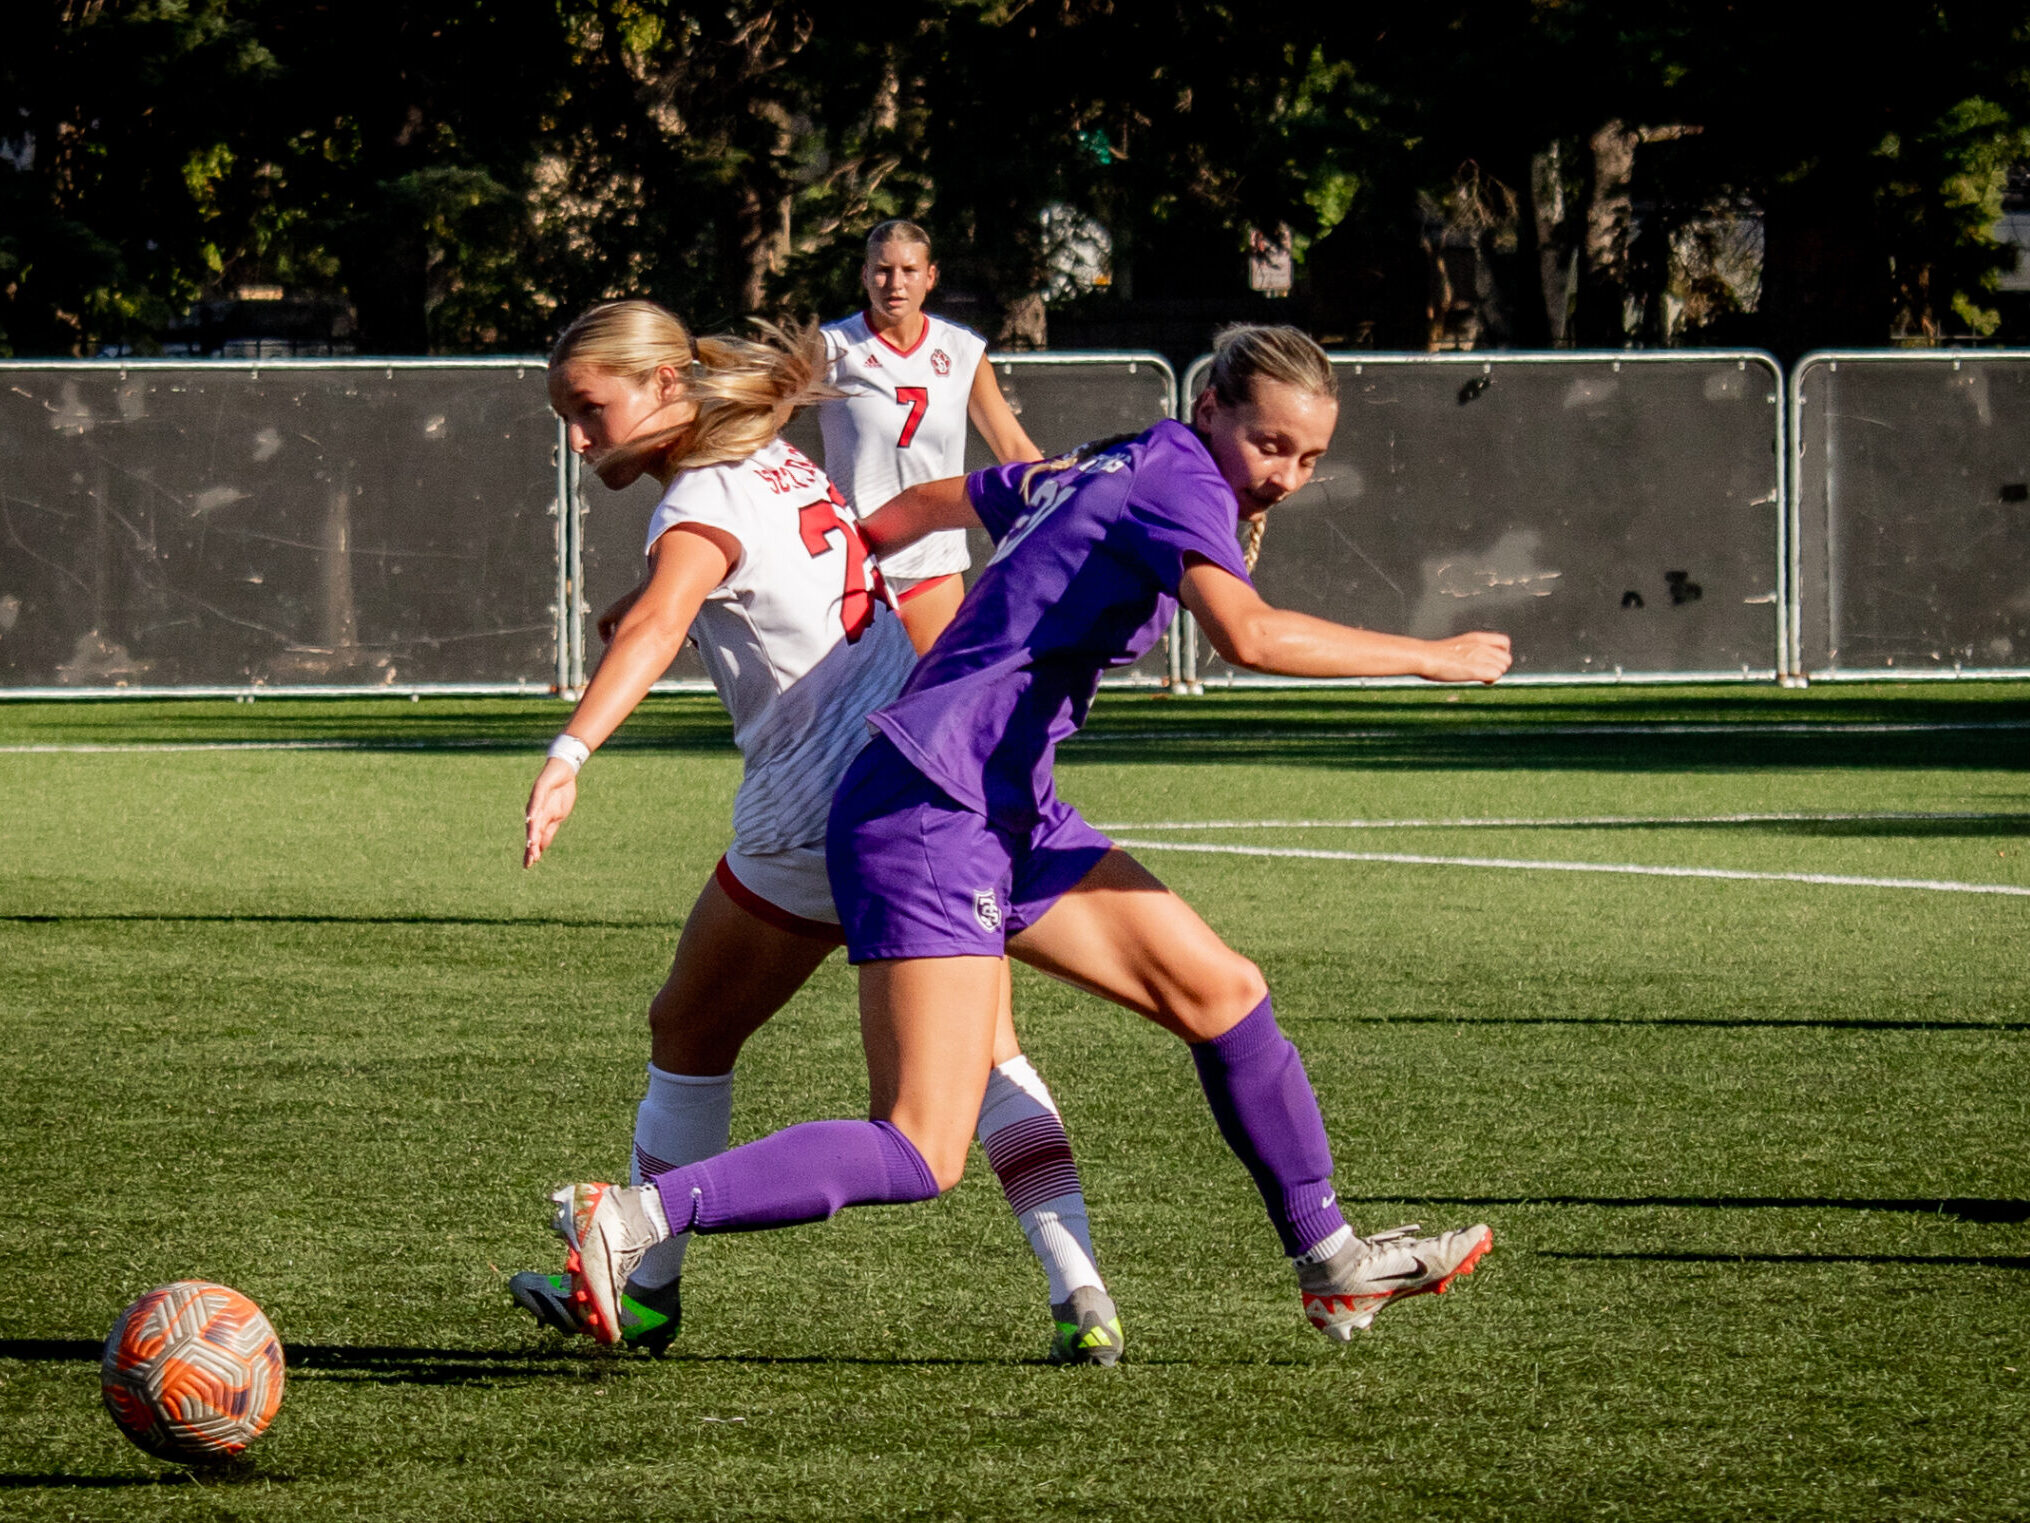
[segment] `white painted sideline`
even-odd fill
[[[2030,821],[2030,812],[1954,811],[1865,811],[1795,812],[1750,812],[1698,815],[1534,817],[1479,817],[1322,820],[1318,819],[1167,821],[1098,824],[1094,827],[1107,832],[1146,831],[1270,829],[1385,830],[1413,829],[1678,827],[1720,824],[1882,822],[1905,821]]]
[[[1967,883],[1951,881],[1645,865],[1621,863],[1591,863],[1253,846],[1116,838],[1117,845],[1128,849],[1278,858],[1604,874],[1765,882],[1791,882],[1819,885],[2030,897],[2030,886]]]
[[[1349,729],[1168,730],[1159,728],[1079,733],[1065,743],[1093,744],[1161,740],[1366,740],[1414,737],[1432,739],[1458,737],[1478,738],[1631,735],[1867,735],[2030,730],[2030,720],[1982,720],[1978,721],[1899,722],[1795,721],[1564,723],[1522,723],[1507,725],[1374,726]]]

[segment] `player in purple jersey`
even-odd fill
[[[668,1233],[756,1230],[824,1218],[844,1205],[925,1200],[958,1181],[988,1068],[1001,959],[1008,954],[1148,1017],[1188,1043],[1220,1131],[1254,1178],[1297,1275],[1306,1315],[1326,1335],[1344,1341],[1394,1300],[1443,1289],[1486,1251],[1493,1235],[1484,1224],[1421,1239],[1410,1226],[1359,1239],[1339,1214],[1324,1123],[1297,1051],[1277,1026],[1261,971],[1225,945],[1185,903],[1054,796],[1054,747],[1082,723],[1103,670],[1132,663],[1153,645],[1181,600],[1233,665],[1299,676],[1409,675],[1491,683],[1510,665],[1507,637],[1480,632],[1432,642],[1375,634],[1269,606],[1252,587],[1235,532],[1308,481],[1337,423],[1336,387],[1324,353],[1292,328],[1236,328],[1223,333],[1190,426],[1165,422],[1128,442],[1082,455],[910,488],[865,523],[878,550],[940,528],[981,524],[998,546],[952,624],[894,701],[870,718],[877,734],[840,781],[827,834],[827,864],[860,988],[873,1120],[804,1123],[692,1166],[654,1174],[635,1190],[581,1183],[555,1195],[581,1286],[595,1302],[616,1294],[632,1265]]]
[[[549,364],[549,392],[572,447],[615,489],[651,473],[665,488],[647,526],[645,582],[599,621],[607,652],[533,786],[526,815],[525,865],[538,862],[575,806],[578,770],[645,696],[687,638],[697,647],[731,716],[744,773],[734,807],[733,842],[686,917],[667,981],[651,1002],[649,1083],[633,1131],[636,1175],[659,1171],[717,1153],[728,1144],[735,1063],[745,1041],[792,997],[842,939],[830,892],[822,843],[834,785],[866,738],[865,715],[897,694],[916,656],[904,627],[889,611],[846,507],[820,471],[776,434],[793,406],[826,398],[824,345],[817,333],[779,334],[776,342],[694,337],[676,315],[645,301],[595,306],[562,334]],[[1071,1145],[1048,1087],[1020,1051],[1005,1003],[997,1018],[996,1061],[978,1117],[981,1144],[1049,1283],[1053,1363],[1110,1366],[1124,1345],[1120,1320],[1099,1274]],[[678,1331],[686,1240],[679,1235],[639,1259],[623,1292],[594,1319],[565,1276],[523,1272],[509,1279],[509,1294],[546,1326],[652,1350],[664,1349]]]

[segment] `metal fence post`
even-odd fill
[[[556,621],[556,657],[554,689],[559,697],[568,697],[573,683],[573,631],[575,627],[575,581],[571,569],[571,558],[577,539],[571,477],[573,457],[569,449],[565,423],[559,418],[555,431],[554,465],[557,566],[553,610]]]

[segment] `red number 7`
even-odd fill
[[[841,620],[848,643],[856,643],[873,619],[874,605],[865,573],[866,548],[855,524],[838,511],[846,505],[836,486],[830,486],[828,496],[799,508],[799,535],[813,559],[830,552],[829,534],[835,530],[841,532],[846,558],[844,584],[841,605]]]
[[[910,446],[928,406],[928,392],[926,387],[897,387],[896,394],[898,405],[908,406],[909,412],[898,439],[898,448],[906,448]]]

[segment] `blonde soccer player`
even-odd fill
[[[577,1287],[608,1305],[633,1265],[671,1233],[749,1231],[820,1219],[850,1205],[932,1198],[962,1176],[974,1112],[988,1082],[1001,960],[1009,954],[1147,1018],[1186,1042],[1218,1129],[1254,1180],[1295,1275],[1306,1317],[1327,1336],[1344,1341],[1395,1301],[1441,1290],[1472,1268],[1493,1240],[1485,1224],[1419,1238],[1414,1227],[1357,1236],[1339,1211],[1326,1128],[1297,1050],[1278,1027],[1263,976],[1183,902],[1055,795],[1054,750],[1084,722],[1101,674],[1145,655],[1182,602],[1230,663],[1266,672],[1315,677],[1405,674],[1440,680],[1495,681],[1511,661],[1507,637],[1482,631],[1430,642],[1351,628],[1266,604],[1252,586],[1236,533],[1309,480],[1337,424],[1337,386],[1324,353],[1295,329],[1247,327],[1225,331],[1190,423],[1164,421],[1133,439],[1039,465],[1001,467],[908,490],[863,525],[878,552],[932,530],[981,525],[997,546],[950,627],[895,700],[872,716],[877,734],[844,775],[830,813],[827,860],[852,962],[858,966],[874,1120],[803,1123],[689,1167],[653,1172],[640,1187],[571,1184],[555,1195]]]
[[[676,316],[645,300],[597,306],[566,329],[549,360],[549,395],[576,449],[614,489],[650,473],[666,487],[647,527],[645,582],[600,620],[608,650],[534,783],[526,811],[525,865],[535,866],[574,807],[580,768],[637,705],[687,640],[694,642],[731,717],[745,768],[733,809],[733,841],[685,921],[671,970],[650,1006],[651,1062],[633,1137],[637,1178],[693,1163],[724,1150],[729,1137],[733,1071],[743,1042],[788,1001],[842,938],[824,863],[823,833],[834,784],[867,737],[866,716],[896,695],[917,659],[905,629],[890,607],[847,506],[824,473],[777,434],[795,407],[825,398],[823,340],[811,329],[764,343],[692,336]],[[1058,1363],[1113,1364],[1122,1342],[1112,1303],[1072,1289],[1099,1287],[1078,1173],[1050,1091],[1018,1052],[1004,1006],[997,1020],[1010,1057],[1001,1088],[975,1109],[992,1163],[1051,1284],[1055,1321],[1049,1356]],[[685,1239],[679,1234],[640,1259],[613,1296],[587,1304],[562,1276],[522,1273],[509,1282],[515,1300],[547,1325],[655,1350],[678,1330]]]
[[[1041,459],[999,388],[982,335],[923,310],[939,278],[928,232],[915,223],[897,219],[876,225],[867,239],[861,282],[868,298],[864,311],[824,327],[829,381],[842,395],[819,406],[826,469],[862,518],[910,486],[963,474],[969,420],[1003,464]],[[970,556],[963,528],[933,532],[882,563],[918,651],[927,651],[958,609]]]
[[[1003,464],[1042,458],[1002,394],[981,334],[923,310],[939,276],[928,232],[912,221],[880,222],[867,237],[860,278],[867,300],[863,311],[824,327],[829,382],[840,394],[818,406],[827,471],[862,518],[908,487],[963,474],[969,421]],[[1018,1044],[1011,1018],[1012,988],[1003,987],[992,1068],[976,1134],[1048,1273],[1054,1320],[1061,1331],[1083,1327],[1120,1340],[1119,1317],[1089,1250],[1055,1249],[1040,1225],[1057,1216],[1075,1224],[1084,1218],[1071,1197],[1056,1194],[1054,1181],[1077,1185],[1062,1122]],[[970,556],[965,530],[936,531],[882,561],[883,573],[916,650],[928,651],[960,608]]]

